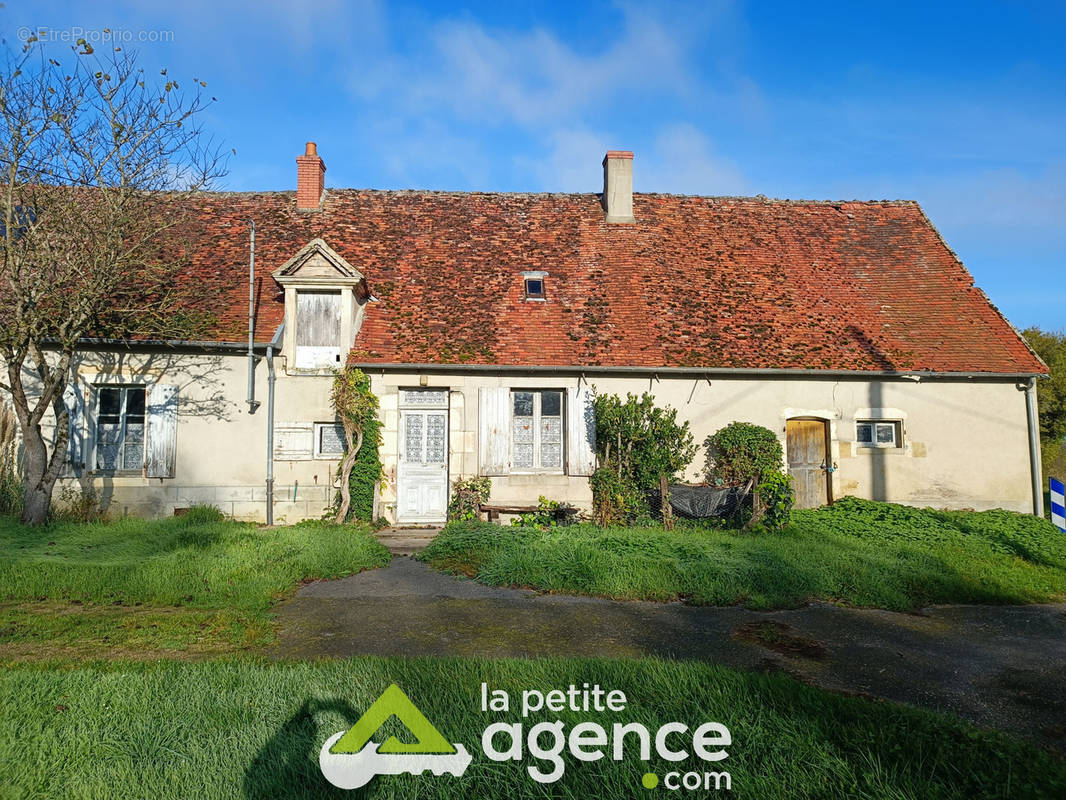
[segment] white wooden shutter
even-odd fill
[[[328,367],[335,367],[339,364],[341,325],[341,293],[337,291],[326,291],[320,292],[300,290],[296,295],[296,340],[295,367],[314,369]]]
[[[509,432],[510,410],[510,391],[507,387],[479,388],[479,474],[485,476],[496,476],[509,474]]]
[[[63,401],[68,413],[68,431],[69,437],[65,473],[69,475],[80,476],[85,468],[86,449],[84,445],[84,426],[85,420],[83,395],[74,387],[69,385],[64,390]]]
[[[147,390],[146,475],[150,478],[173,478],[175,474],[178,386],[163,384],[152,384]]]
[[[595,469],[595,427],[594,423],[593,394],[589,386],[583,382],[578,388],[567,389],[567,406],[566,410],[567,436],[566,444],[567,454],[567,474],[573,476],[590,476]]]
[[[314,455],[314,425],[310,422],[283,422],[275,424],[274,437],[274,459],[282,461],[311,460]]]

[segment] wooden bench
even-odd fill
[[[479,504],[479,519],[481,513],[486,514],[487,521],[493,522],[498,521],[500,513],[511,514],[517,514],[532,513],[538,511],[538,506],[534,505],[512,505],[490,504]]]

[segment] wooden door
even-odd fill
[[[828,444],[829,440],[828,423],[822,420],[810,419],[788,419],[786,425],[786,448],[789,473],[793,479],[796,508],[813,508],[825,505],[829,502]]]
[[[447,428],[448,412],[444,410],[428,411],[403,410],[400,419],[400,447],[398,469],[398,521],[404,523],[433,523],[446,521],[448,494],[448,476],[447,465],[448,447]]]

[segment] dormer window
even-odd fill
[[[544,278],[548,275],[545,271],[523,272],[524,288],[524,296],[526,300],[537,301],[542,301],[546,299],[545,284]]]
[[[283,352],[286,356],[286,370],[291,374],[323,374],[343,365],[357,335],[363,318],[363,308],[369,297],[369,290],[363,275],[320,239],[314,239],[272,275],[285,291],[285,337]]]

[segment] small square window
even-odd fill
[[[858,420],[856,424],[856,442],[859,446],[875,448],[901,448],[902,423],[898,421],[886,420]]]
[[[526,299],[545,299],[545,286],[543,278],[526,278],[524,282],[525,286],[525,295]]]
[[[326,423],[314,423],[314,457],[318,459],[325,459],[343,456],[347,449],[343,427],[340,422]]]

